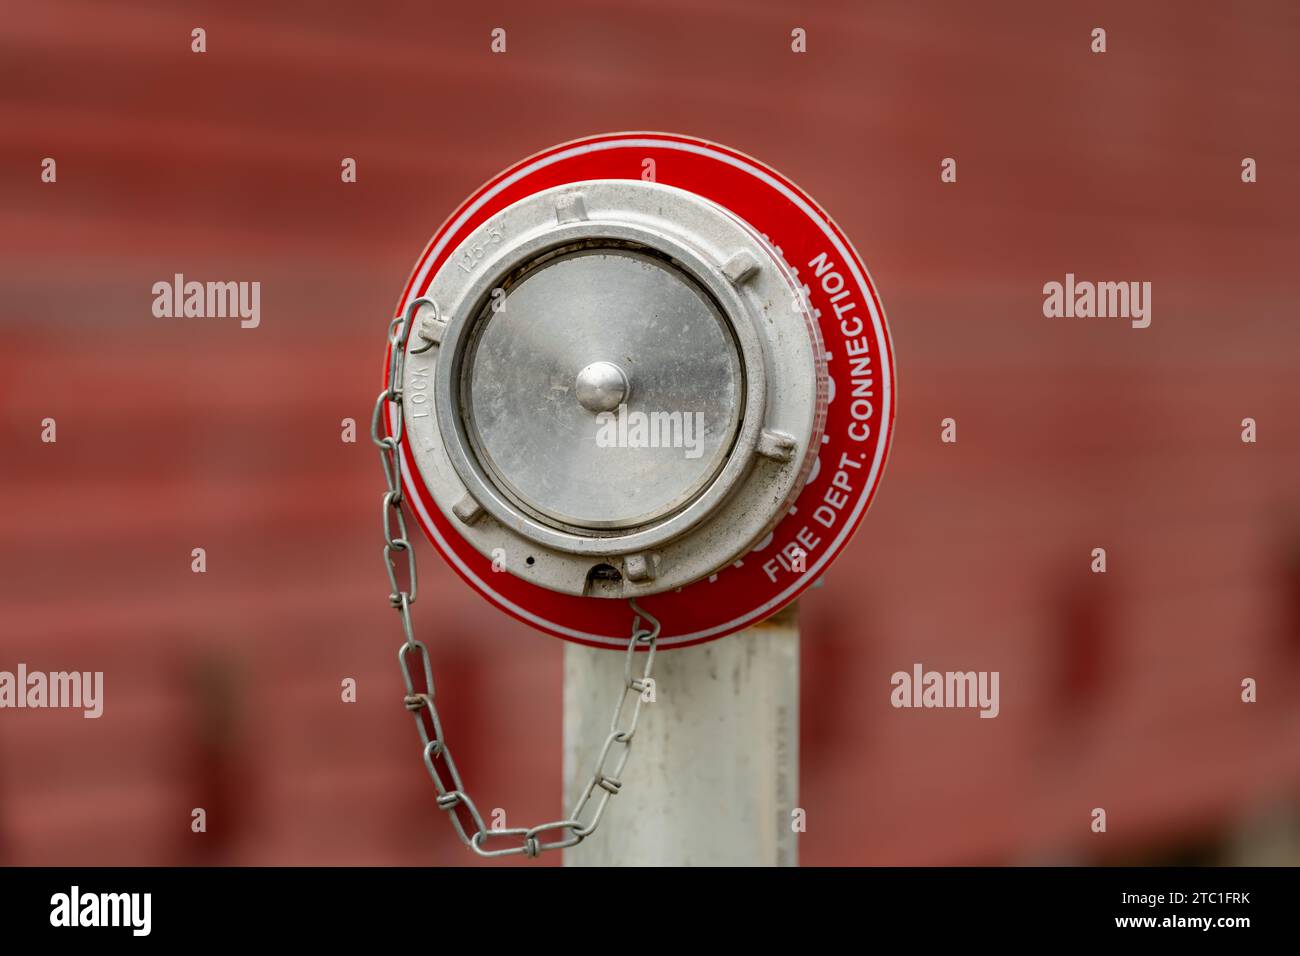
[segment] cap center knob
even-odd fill
[[[579,371],[576,378],[576,396],[582,407],[593,413],[613,411],[627,399],[630,389],[630,384],[627,376],[619,366],[611,362],[598,361],[589,364]]]

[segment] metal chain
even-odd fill
[[[371,439],[379,448],[387,486],[382,507],[385,565],[391,589],[389,603],[399,613],[405,638],[397,653],[407,691],[403,702],[413,716],[423,747],[423,760],[437,792],[437,806],[447,813],[459,838],[479,856],[492,857],[520,854],[534,858],[544,851],[575,846],[597,829],[610,798],[621,791],[621,777],[627,762],[651,673],[661,623],[630,600],[634,618],[626,653],[623,684],[605,740],[593,772],[567,818],[527,828],[489,829],[464,787],[444,735],[434,700],[435,689],[428,649],[414,634],[410,607],[416,602],[418,590],[414,550],[408,537],[402,509],[403,499],[399,452],[405,433],[402,387],[408,339],[414,317],[421,305],[437,306],[424,296],[412,301],[403,314],[392,320],[389,331],[390,354],[386,389],[380,393],[371,418]],[[488,841],[517,837],[516,845],[489,850]],[[645,650],[644,664],[635,678],[633,665],[638,647]],[[406,554],[405,588],[399,580],[400,551]],[[651,630],[641,629],[642,617],[651,622]],[[381,424],[386,418],[391,432],[385,434]],[[412,654],[418,658],[419,666],[412,669]],[[442,764],[449,780],[444,780],[438,764]],[[583,820],[594,800],[594,810]]]

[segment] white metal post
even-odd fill
[[[580,845],[565,851],[565,866],[797,865],[797,849],[792,817],[798,802],[798,685],[799,639],[796,610],[792,607],[764,623],[728,637],[693,647],[658,652],[654,666],[656,702],[644,706],[619,794],[611,800],[600,828]],[[623,680],[624,654],[569,643],[565,648],[564,699],[564,807],[571,807],[609,730],[610,693]]]

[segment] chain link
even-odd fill
[[[634,616],[626,653],[623,683],[596,766],[567,818],[524,828],[491,829],[466,790],[446,742],[437,709],[431,663],[426,646],[415,637],[411,609],[417,600],[418,586],[414,549],[408,537],[403,511],[400,451],[405,432],[402,386],[409,334],[416,314],[423,304],[438,309],[431,299],[419,297],[390,324],[389,335],[390,353],[387,386],[378,396],[371,419],[371,439],[379,449],[386,485],[382,507],[385,567],[390,585],[389,602],[399,614],[405,639],[397,654],[406,688],[405,708],[412,713],[423,748],[423,760],[437,793],[436,805],[447,813],[458,836],[474,853],[484,857],[515,855],[535,857],[544,851],[575,846],[597,829],[610,799],[619,792],[643,704],[643,693],[649,685],[660,627],[659,621],[629,600]],[[395,555],[405,551],[405,588],[399,572],[403,562]],[[642,667],[634,667],[637,649],[645,650]],[[501,842],[512,839],[513,845],[490,848],[487,841]],[[641,628],[642,617],[653,625],[649,630]]]

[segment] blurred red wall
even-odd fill
[[[471,863],[437,810],[401,696],[397,629],[380,563],[378,460],[363,436],[379,381],[385,327],[410,266],[443,216],[492,172],[540,148],[589,132],[642,128],[697,134],[748,151],[791,176],[831,210],[869,264],[891,321],[900,384],[896,442],[880,493],[853,546],[803,605],[802,859],[806,864],[1230,860],[1264,819],[1294,820],[1300,797],[1300,333],[1295,317],[1300,201],[1300,9],[1290,3],[711,2],[488,4],[52,3],[8,5],[0,22],[0,437],[0,666],[107,671],[106,715],[0,711],[0,863]],[[485,606],[420,542],[422,635],[432,648],[444,721],[470,788],[519,821],[560,813],[560,645]],[[888,675],[919,661],[932,668],[1001,671],[1001,717],[891,709]],[[154,319],[150,286],[174,275],[262,282],[262,325]],[[1154,324],[1043,318],[1041,286],[1064,276],[1153,282]],[[1108,549],[1108,574],[1087,573],[1091,548]],[[1093,806],[1109,811],[1106,837],[1087,831]],[[507,28],[508,54],[489,54],[489,30]],[[208,808],[209,834],[189,832],[193,806]],[[958,420],[958,444],[938,442],[941,418]],[[1108,29],[1108,53],[1089,53],[1092,27]],[[357,704],[339,703],[340,679],[358,680]],[[808,54],[788,51],[792,27],[807,29]],[[1239,703],[1245,676],[1259,680],[1259,703]],[[357,158],[359,182],[340,183],[341,158]],[[1245,416],[1260,422],[1257,445],[1238,440]],[[940,184],[939,162],[957,158],[958,183]],[[190,550],[207,548],[208,573],[190,573]],[[42,158],[57,158],[58,184],[40,182]],[[1259,161],[1258,183],[1239,181],[1244,156]],[[58,444],[40,442],[42,418],[58,420]],[[208,53],[189,52],[193,27],[207,29]],[[364,432],[355,445],[339,441],[346,416]]]

